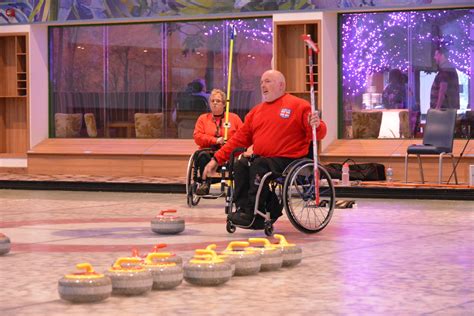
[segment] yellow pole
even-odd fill
[[[231,29],[230,43],[229,54],[228,77],[227,89],[226,108],[225,113],[224,134],[224,141],[227,141],[228,137],[229,121],[230,97],[231,93],[231,85],[232,71],[233,49],[235,33],[235,27],[232,25],[230,25]]]

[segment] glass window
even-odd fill
[[[472,61],[472,42],[474,31],[474,10],[464,9],[444,10],[360,13],[341,14],[339,19],[341,30],[340,44],[341,50],[341,59],[340,70],[342,85],[342,111],[340,117],[340,135],[344,138],[401,138],[422,137],[427,110],[431,108],[454,108],[458,110],[457,137],[467,137],[472,123],[474,107],[471,78],[474,65]]]
[[[248,19],[114,25],[50,27],[50,70],[52,114],[51,125],[51,135],[58,137],[94,137],[117,138],[151,137],[156,138],[192,138],[195,121],[200,114],[208,111],[207,98],[213,87],[227,91],[231,24],[235,27],[237,35],[233,42],[232,78],[230,110],[243,118],[252,106],[260,101],[259,79],[264,70],[271,68],[272,48],[272,21],[268,18]],[[72,133],[63,133],[58,130],[58,126],[72,125],[66,114],[85,114],[91,113],[81,124],[77,123],[71,128],[79,129]],[[158,133],[143,134],[140,128],[142,120],[152,120],[159,129]],[[187,102],[190,95],[200,95],[200,102]],[[91,133],[91,116],[95,121],[96,133]]]

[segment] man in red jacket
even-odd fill
[[[320,120],[317,114],[312,115],[310,105],[307,101],[289,94],[285,93],[285,78],[281,72],[274,70],[268,70],[261,77],[260,86],[262,94],[263,102],[257,105],[249,112],[245,118],[244,124],[230,140],[219,150],[215,153],[213,159],[207,164],[203,173],[203,179],[216,170],[218,166],[229,160],[232,150],[239,147],[248,147],[253,144],[254,160],[244,157],[236,161],[234,166],[235,176],[235,187],[234,198],[237,208],[231,219],[234,224],[248,226],[252,222],[257,190],[261,179],[266,172],[271,171],[279,174],[294,160],[307,156],[310,142],[312,138],[312,125],[316,126],[318,141],[326,135],[327,130],[324,122]],[[265,204],[270,193],[267,185],[261,194],[259,210],[265,213]],[[272,215],[275,220],[281,214],[280,210],[280,214]]]

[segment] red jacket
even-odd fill
[[[224,118],[214,118],[213,113],[207,113],[199,116],[199,117],[196,123],[193,135],[195,142],[200,148],[208,148],[216,144],[217,138],[224,137]],[[228,130],[228,139],[230,139],[243,124],[243,123],[239,116],[233,113],[229,113],[229,120],[230,126]]]
[[[298,158],[303,157],[308,154],[309,145],[312,138],[312,129],[308,118],[311,112],[310,104],[307,101],[289,94],[284,95],[271,103],[264,102],[257,105],[247,114],[244,124],[237,132],[214,156],[220,164],[228,160],[233,149],[239,147],[248,147],[253,144],[253,150],[254,154],[265,157],[275,157]],[[325,123],[322,120],[317,130],[317,139],[320,140],[325,137],[327,130]]]

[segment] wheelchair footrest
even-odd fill
[[[217,199],[221,197],[225,196],[225,193],[222,193],[217,195],[211,194],[198,196],[201,198],[206,199]]]

